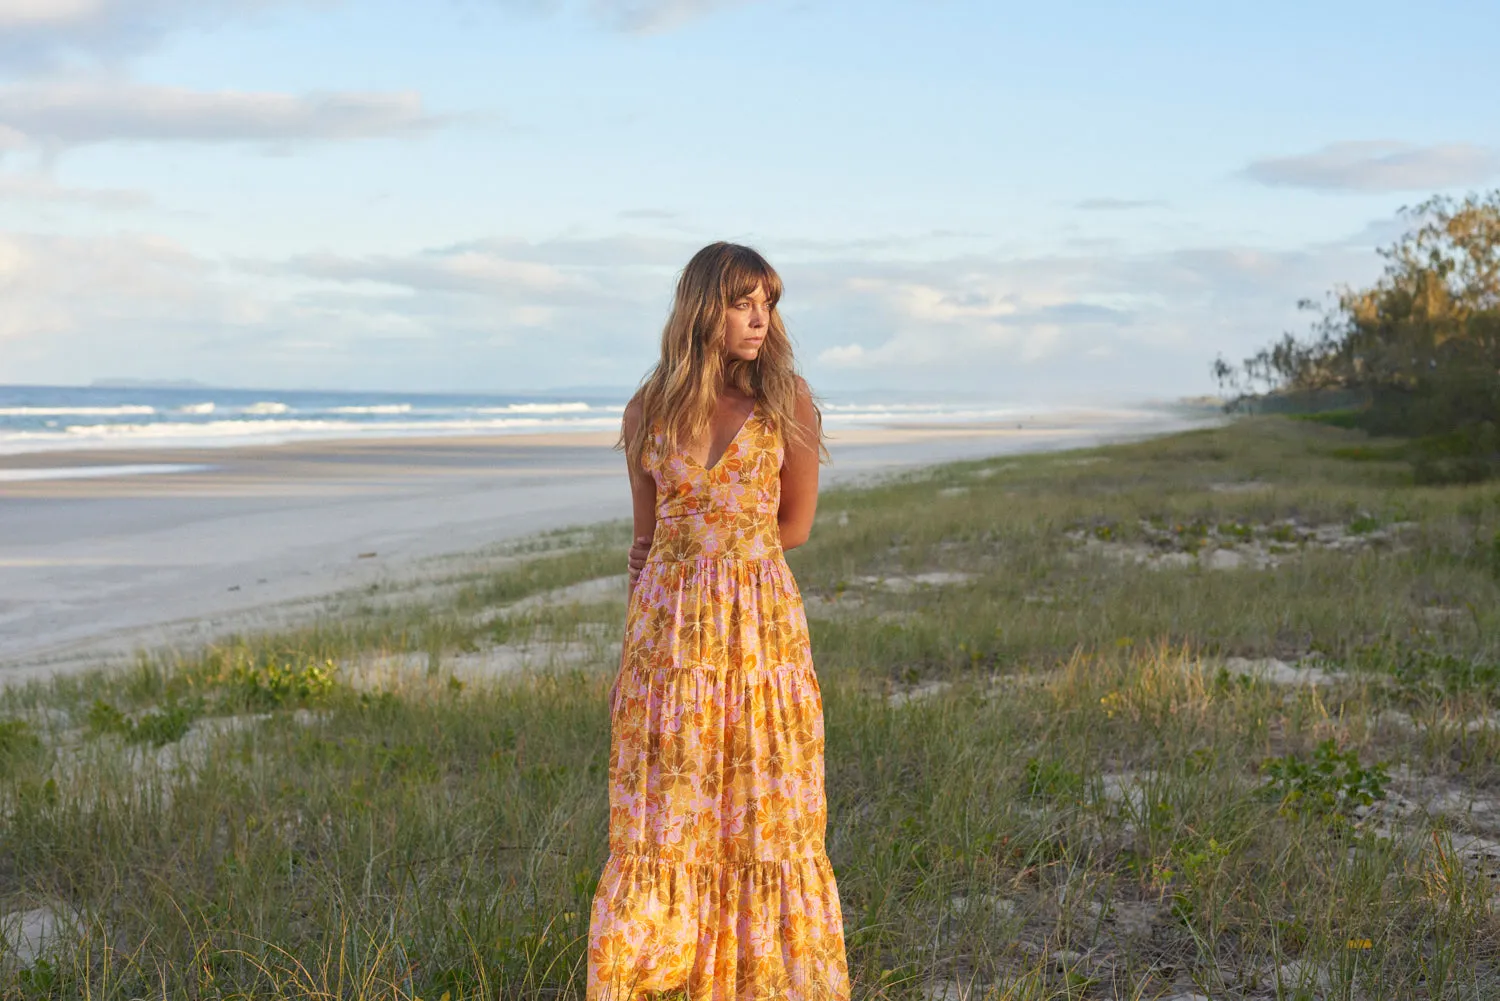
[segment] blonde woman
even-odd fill
[[[611,695],[610,852],[592,905],[587,994],[590,1001],[630,1001],[662,992],[683,992],[691,1001],[847,999],[849,992],[839,899],[824,844],[826,818],[822,708],[802,602],[782,552],[806,541],[813,521],[820,463],[825,457],[819,411],[795,370],[789,338],[777,309],[783,283],[766,261],[748,247],[716,242],[693,257],[680,277],[658,362],[624,412],[622,438],[632,491],[636,544],[631,553],[631,588],[622,661]]]

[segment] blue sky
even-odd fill
[[[1203,393],[1215,354],[1240,357],[1286,330],[1306,327],[1295,302],[1378,273],[1375,249],[1399,233],[1398,209],[1436,192],[1462,193],[1500,183],[1500,72],[1488,49],[1500,26],[1496,4],[1290,3],[1032,4],[797,0],[0,0],[0,382],[79,383],[103,377],[193,378],[221,384],[466,391],[633,384],[652,360],[675,273],[698,246],[720,237],[754,243],[787,280],[785,310],[806,375],[825,392],[892,386],[1064,402]]]

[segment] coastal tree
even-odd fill
[[[1289,334],[1236,365],[1218,358],[1212,368],[1221,385],[1234,391],[1236,406],[1252,401],[1344,399],[1355,404],[1347,420],[1374,433],[1409,435],[1420,439],[1419,476],[1429,479],[1473,480],[1500,470],[1500,439],[1496,423],[1500,410],[1500,190],[1459,200],[1438,196],[1402,212],[1411,225],[1400,239],[1379,252],[1387,263],[1380,278],[1369,288],[1337,287],[1328,306],[1302,302],[1319,314],[1308,337]]]

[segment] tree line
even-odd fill
[[[1401,212],[1409,228],[1393,245],[1378,251],[1387,262],[1379,279],[1368,288],[1338,287],[1325,305],[1304,300],[1300,305],[1319,314],[1307,336],[1287,334],[1237,365],[1218,357],[1212,372],[1230,395],[1230,409],[1304,410],[1330,422],[1361,428],[1375,435],[1403,435],[1419,482],[1471,482],[1500,474],[1500,203],[1500,190],[1459,200],[1438,196]]]

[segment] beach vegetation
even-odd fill
[[[10,768],[13,760],[18,761],[41,750],[42,742],[28,722],[22,719],[0,720],[0,773]]]
[[[1500,472],[1500,297],[1500,190],[1459,200],[1440,195],[1404,211],[1408,231],[1380,253],[1386,263],[1382,276],[1369,287],[1339,287],[1326,304],[1303,302],[1318,315],[1309,337],[1289,334],[1235,366],[1220,358],[1213,368],[1221,383],[1238,394],[1231,405],[1238,408],[1304,410],[1307,418],[1334,425],[1407,438],[1401,449],[1419,483],[1479,482]]]
[[[1305,812],[1334,817],[1347,817],[1356,809],[1370,806],[1386,797],[1385,788],[1390,778],[1384,764],[1362,765],[1355,750],[1338,751],[1336,739],[1331,737],[1319,742],[1309,757],[1293,752],[1267,759],[1261,766],[1265,781],[1264,789],[1276,800],[1282,812]]]
[[[113,704],[98,698],[89,708],[87,715],[88,728],[97,735],[115,735],[132,744],[147,744],[158,747],[175,742],[187,733],[197,713],[196,707],[175,701],[157,708],[151,709],[133,717],[125,714]]]
[[[1221,427],[1106,448],[949,464],[824,492],[811,541],[788,555],[803,591],[825,705],[829,852],[837,874],[858,998],[1314,998],[1477,1001],[1500,995],[1500,548],[1500,485],[1428,485],[1361,429],[1254,416]],[[309,620],[192,649],[146,651],[126,668],[27,683],[0,692],[0,996],[37,997],[581,998],[590,901],[607,851],[608,690],[619,662],[626,522],[557,533],[451,564],[452,573],[345,595]]]

